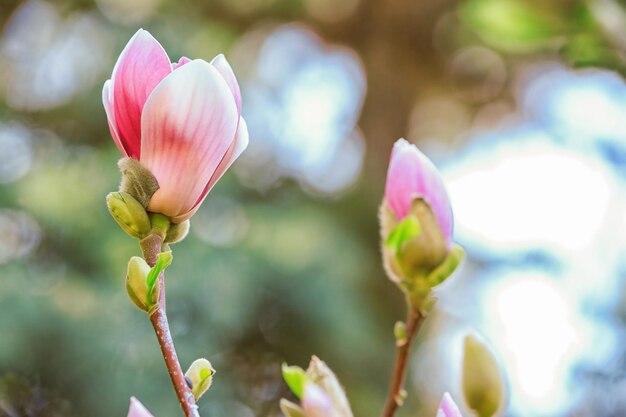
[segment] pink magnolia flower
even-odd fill
[[[154,417],[145,407],[141,402],[134,397],[131,397],[130,401],[130,405],[127,417]]]
[[[394,145],[388,170],[385,191],[385,199],[391,210],[398,220],[402,220],[408,214],[414,198],[423,198],[431,208],[448,246],[452,243],[453,217],[450,202],[443,182],[436,168],[432,163],[416,146],[411,144],[404,139],[399,139]]]
[[[458,407],[452,398],[450,394],[446,392],[443,396],[438,409],[436,417],[463,417]]]
[[[103,89],[103,101],[111,134],[119,150],[126,156],[136,159],[156,177],[160,187],[149,202],[148,211],[165,214],[176,224],[191,217],[214,185],[248,145],[247,125],[241,115],[241,94],[234,74],[224,55],[218,55],[209,63],[201,59],[191,60],[185,57],[172,64],[162,45],[146,31],[141,28],[130,40],[119,57],[110,79],[105,82]]]

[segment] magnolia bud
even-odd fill
[[[204,358],[200,358],[193,362],[185,374],[185,375],[191,383],[193,396],[197,400],[210,388],[215,371],[210,362]]]
[[[147,312],[151,305],[155,304],[158,299],[158,288],[150,294],[147,278],[151,271],[150,267],[142,257],[132,256],[128,264],[126,282],[126,290],[132,302],[140,309]]]
[[[388,275],[406,294],[411,305],[425,315],[435,302],[431,289],[451,275],[462,259],[463,250],[452,242],[453,220],[449,199],[442,180],[432,162],[413,145],[401,138],[394,146],[389,166],[385,191],[385,197],[381,206],[380,214],[383,260]]]
[[[353,417],[353,415],[347,398],[344,391],[337,378],[330,368],[325,363],[315,356],[313,356],[306,373],[311,382],[316,383],[328,397],[338,417]]]
[[[125,192],[112,192],[107,195],[106,200],[108,209],[111,215],[122,229],[131,236],[140,239],[144,237],[150,232],[151,228],[150,220],[143,206],[134,198],[129,194]]]
[[[135,159],[128,157],[124,157],[118,162],[118,166],[122,174],[122,178],[120,186],[120,191],[132,195],[145,209],[150,201],[154,194],[159,188],[159,184],[152,173]]]
[[[493,417],[504,402],[505,392],[504,382],[497,363],[492,353],[481,340],[474,335],[470,334],[465,337],[464,344],[463,366],[462,377],[462,388],[465,400],[469,408],[475,411],[478,417]]]
[[[187,220],[183,222],[178,224],[171,224],[168,228],[164,243],[172,244],[177,243],[183,240],[187,235],[190,229],[190,222],[191,221]]]
[[[302,402],[302,408],[286,400],[281,400],[281,408],[287,417],[354,417],[344,391],[336,377],[327,365],[314,355],[306,372],[300,367],[283,364],[282,369],[283,377],[292,391]]]

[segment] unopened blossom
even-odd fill
[[[145,407],[141,402],[134,397],[131,397],[130,401],[130,405],[127,417],[154,417]]]
[[[464,255],[464,250],[453,242],[453,216],[449,198],[442,179],[433,163],[415,146],[400,138],[394,145],[391,155],[387,176],[384,198],[380,208],[381,237],[383,261],[388,276],[407,296],[412,308],[425,315],[434,305],[436,298],[432,296],[432,289],[443,282],[456,270]]]
[[[453,217],[449,198],[442,180],[437,169],[433,164],[416,146],[411,144],[404,139],[399,139],[394,145],[388,170],[385,191],[385,200],[397,221],[401,221],[409,214],[415,199],[422,199],[428,204],[434,215],[447,245],[452,245]]]
[[[452,398],[450,394],[446,392],[443,396],[440,403],[437,413],[436,417],[463,417],[458,407]]]
[[[248,145],[247,125],[241,115],[241,93],[233,71],[223,55],[219,55],[210,62],[199,59],[191,60],[185,57],[173,64],[160,43],[146,31],[141,28],[127,44],[118,59],[110,79],[105,82],[103,89],[103,101],[111,134],[115,143],[124,156],[135,159],[155,177],[159,187],[148,203],[148,211],[166,215],[174,223],[183,222],[193,215],[211,189]]]
[[[337,377],[327,364],[316,356],[313,356],[307,369],[306,374],[310,381],[322,390],[325,397],[328,398],[334,411],[334,416],[341,417],[353,417],[353,415],[348,399],[344,390]],[[303,404],[306,396],[306,391],[303,397]],[[321,398],[318,394],[317,399]],[[315,392],[310,393],[315,395]]]
[[[305,386],[301,403],[305,417],[337,417],[339,416],[328,394],[320,387],[316,384],[311,382]]]

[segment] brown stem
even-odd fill
[[[402,405],[404,394],[403,389],[407,366],[412,343],[424,318],[420,312],[409,304],[406,323],[406,338],[404,343],[398,343],[394,368],[389,392],[384,409],[382,413],[382,417],[392,417],[399,406]]]
[[[149,317],[157,338],[164,360],[178,399],[186,417],[200,417],[199,415],[193,394],[187,383],[179,362],[170,331],[166,313],[165,302],[165,296],[164,273],[162,272],[159,276],[160,293],[157,307],[151,313]],[[150,266],[154,266],[163,243],[163,238],[157,234],[152,234],[141,241],[141,247],[145,260]]]

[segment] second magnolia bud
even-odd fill
[[[453,242],[453,220],[450,202],[441,177],[432,162],[413,145],[409,144],[406,140],[400,139],[394,144],[388,171],[384,197],[380,210],[382,248],[384,264],[388,275],[405,293],[411,306],[424,314],[428,313],[435,301],[431,289],[449,277],[459,264],[463,256],[463,250]]]

